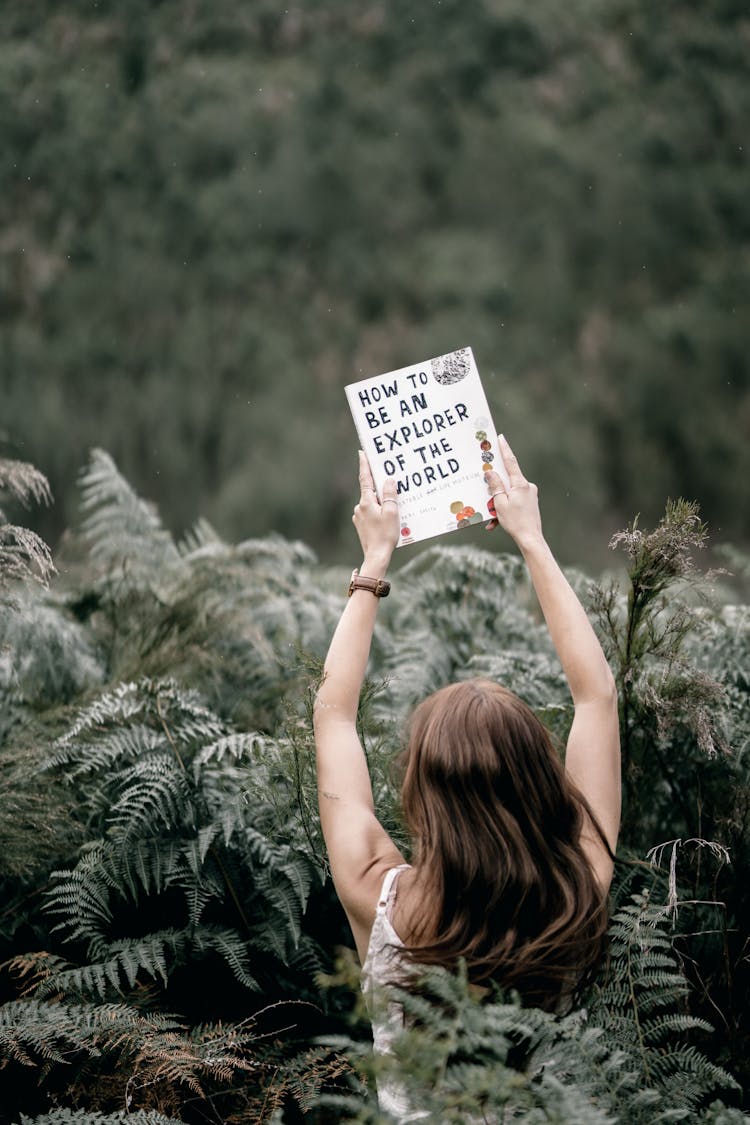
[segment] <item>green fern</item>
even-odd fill
[[[180,567],[180,554],[170,535],[164,528],[153,506],[140,499],[118,471],[110,455],[101,449],[94,449],[88,468],[81,474],[82,510],[84,514],[83,533],[90,546],[92,559],[106,567],[110,581],[114,579],[126,589],[143,581],[157,581],[159,585],[174,578]]]
[[[388,706],[388,713],[400,715],[421,698],[449,682],[466,675],[466,666],[473,657],[489,652],[498,652],[522,634],[525,648],[532,636],[542,636],[538,625],[518,600],[524,584],[519,560],[510,555],[495,555],[472,548],[433,547],[399,570],[401,595],[385,620],[389,632],[376,637],[371,674],[389,679],[389,689],[383,701]]]
[[[325,1049],[280,1042],[274,1026],[291,1032],[309,1006],[294,1003],[273,1005],[238,1023],[197,1025],[188,1030],[171,1017],[144,1014],[128,1005],[45,1002],[33,999],[7,1004],[0,1008],[0,1048],[5,1065],[34,1066],[47,1078],[60,1066],[79,1070],[78,1082],[89,1100],[95,1100],[100,1086],[109,1102],[115,1096],[129,1106],[128,1120],[163,1120],[172,1120],[182,1103],[212,1105],[214,1114],[225,1099],[245,1107],[250,1120],[266,1120],[266,1114],[290,1096],[308,1105],[322,1084],[349,1070],[349,1063]],[[120,1120],[119,1116],[80,1110],[54,1110],[49,1117],[62,1120]],[[139,1104],[156,1107],[162,1113],[138,1109]]]
[[[319,970],[322,961],[307,942],[307,960],[294,957],[302,939],[304,914],[316,871],[308,856],[286,843],[276,843],[256,825],[273,821],[261,795],[251,804],[247,799],[247,764],[267,748],[269,740],[258,734],[241,735],[230,731],[196,696],[173,682],[146,678],[105,691],[75,717],[45,765],[50,772],[65,775],[73,786],[85,781],[92,836],[74,867],[54,872],[46,909],[58,919],[55,931],[86,947],[87,963],[55,973],[44,984],[44,994],[89,993],[104,999],[149,980],[166,984],[172,972],[186,963],[217,954],[238,982],[253,993],[262,989],[253,965],[257,957],[273,962]],[[150,900],[179,891],[185,905],[183,924],[137,936],[122,929],[126,917],[158,908]],[[229,927],[204,922],[204,915],[225,912],[225,900],[234,916]]]
[[[116,1125],[182,1125],[181,1119],[164,1116],[154,1111],[142,1110],[131,1112],[122,1112],[109,1114],[79,1110],[57,1109],[33,1118],[22,1115],[19,1119],[19,1125]]]
[[[0,605],[13,606],[15,602],[8,593],[10,585],[32,581],[45,585],[55,572],[50,550],[41,538],[27,528],[10,523],[4,511],[5,504],[9,499],[27,507],[31,503],[50,503],[51,494],[47,478],[33,466],[25,462],[0,458]]]
[[[107,999],[113,994],[130,993],[145,978],[167,985],[170,974],[176,967],[197,962],[208,953],[217,952],[230,966],[238,982],[252,991],[258,991],[258,985],[249,970],[248,942],[231,929],[212,926],[198,926],[180,931],[172,929],[152,932],[141,938],[119,939],[101,945],[102,960],[89,962],[82,966],[74,966],[57,959],[51,964],[35,988],[35,995],[41,998],[59,996]]]
[[[73,601],[79,613],[89,615],[104,648],[108,649],[111,670],[118,679],[130,679],[145,672],[162,681],[168,674],[185,682],[198,676],[220,712],[229,712],[244,725],[269,728],[274,724],[283,693],[291,686],[290,648],[302,646],[323,650],[335,619],[336,605],[325,595],[311,602],[307,577],[315,558],[306,546],[273,537],[229,546],[203,521],[177,547],[150,505],[136,496],[109,456],[96,450],[82,479],[85,512],[84,533],[98,574],[92,587],[81,589]]]
[[[702,834],[688,829],[692,796],[682,760],[678,770],[662,748],[666,735],[682,729],[696,748],[690,756],[697,761],[727,748],[721,732],[726,696],[719,681],[702,670],[690,651],[708,631],[707,617],[700,604],[705,598],[708,578],[696,571],[692,555],[706,544],[706,527],[700,522],[697,505],[680,500],[668,503],[665,515],[654,530],[647,533],[638,528],[638,521],[613,537],[610,546],[623,548],[629,559],[627,590],[623,592],[613,582],[605,587],[593,587],[591,601],[620,691],[624,789],[624,831],[627,839],[636,816],[635,788],[646,776],[651,808],[637,810],[641,832],[646,812],[653,823],[659,822],[663,804],[671,801],[685,817],[686,824],[680,835]]]
[[[652,902],[649,894],[637,893],[617,910],[610,925],[610,967],[590,1008],[590,1018],[605,1030],[609,1042],[627,1054],[629,1064],[644,1085],[659,1087],[671,1109],[692,1112],[711,1088],[737,1088],[734,1079],[723,1069],[714,1065],[692,1045],[676,1037],[698,1031],[711,1032],[711,1024],[678,1007],[686,1007],[689,996],[689,987],[674,951],[674,936],[668,931],[665,908]]]
[[[176,546],[152,509],[134,494],[109,458],[95,456],[86,488],[89,565],[75,544],[76,565],[51,593],[32,585],[15,595],[19,612],[4,616],[0,673],[0,777],[5,797],[0,815],[3,873],[0,935],[31,1006],[5,1011],[8,1089],[20,1068],[44,1076],[51,1098],[95,1112],[123,1104],[176,1119],[196,1113],[196,1097],[227,1122],[274,1115],[292,1098],[310,1115],[335,1113],[310,1107],[312,1099],[338,1093],[337,1117],[381,1120],[337,1046],[310,1045],[323,1026],[339,1030],[352,998],[342,990],[320,994],[315,982],[336,945],[350,940],[329,880],[318,820],[311,715],[323,654],[344,601],[345,571],[319,567],[308,548],[274,537],[231,546],[201,522]],[[440,983],[433,998],[411,997],[413,1023],[397,1057],[374,1068],[405,1065],[416,1097],[423,1090],[435,1121],[474,1121],[479,1112],[528,1121],[736,1122],[737,1112],[709,1099],[730,1086],[721,1062],[741,1060],[743,1038],[741,921],[748,894],[735,873],[747,864],[750,815],[750,617],[744,607],[693,602],[665,542],[648,541],[669,557],[670,581],[641,617],[643,648],[628,680],[638,833],[625,839],[641,853],[663,837],[706,835],[730,849],[733,865],[709,866],[699,852],[681,855],[679,917],[672,921],[665,877],[636,865],[618,868],[609,965],[585,1011],[541,1019],[502,996],[477,1007],[459,984]],[[571,718],[567,692],[519,559],[442,545],[416,556],[398,572],[399,596],[383,603],[358,719],[380,817],[405,849],[391,764],[401,745],[399,718],[416,697],[452,679],[481,674],[501,680],[528,700],[562,739]],[[288,997],[304,997],[298,1030],[289,1005],[270,1028],[232,1023],[187,1029],[163,1012],[168,1003],[192,1014],[274,1007]],[[699,698],[711,705],[711,738],[734,748],[733,757],[706,757],[694,719]],[[603,627],[620,646],[628,618],[626,593],[614,592]],[[724,694],[710,697],[698,676],[693,696],[683,690],[694,671],[715,676]],[[712,1004],[724,1012],[733,1035],[709,1036]],[[110,1037],[97,1014],[121,1008]],[[374,1073],[365,1043],[357,1049],[366,1072]],[[669,623],[678,594],[687,608]],[[679,536],[680,520],[670,519],[667,536]]]
[[[67,1062],[79,1052],[96,1053],[104,1043],[137,1042],[143,1035],[177,1026],[174,1020],[162,1015],[145,1016],[124,1004],[95,1005],[53,1002],[34,999],[11,1001],[0,1007],[0,1054],[7,1064],[11,1059],[25,1066],[40,1066],[45,1074],[52,1064]]]

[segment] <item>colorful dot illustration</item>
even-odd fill
[[[472,507],[459,500],[454,500],[450,505],[450,512],[455,518],[457,527],[463,527],[473,523],[484,522],[484,518]],[[475,439],[478,441],[483,473],[492,472],[494,457],[492,450],[492,444],[485,429],[478,428],[475,433]],[[495,516],[494,503],[490,500],[488,507],[492,516]],[[480,426],[486,420],[482,419],[478,422]]]

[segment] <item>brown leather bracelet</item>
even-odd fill
[[[378,598],[387,597],[390,591],[390,583],[384,579],[367,577],[359,575],[359,571],[355,567],[350,580],[347,596],[351,597],[353,593],[356,589],[363,589],[368,591]]]

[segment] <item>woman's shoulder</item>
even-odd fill
[[[363,961],[368,946],[371,929],[385,888],[388,895],[389,889],[386,884],[392,884],[406,866],[401,855],[397,851],[381,858],[372,863],[364,874],[344,892],[337,886],[338,892],[351,926],[360,958]]]

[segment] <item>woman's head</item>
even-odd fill
[[[406,820],[418,846],[427,846],[444,835],[446,815],[453,825],[482,826],[493,836],[498,830],[497,813],[503,821],[514,819],[535,835],[543,830],[550,816],[559,817],[563,811],[561,799],[567,792],[564,770],[545,727],[523,701],[502,686],[487,680],[472,680],[445,686],[422,702],[413,713],[403,765],[402,801]]]
[[[599,957],[606,923],[602,898],[580,844],[581,827],[590,810],[567,776],[546,729],[527,705],[508,690],[488,680],[472,680],[443,687],[417,707],[412,717],[407,747],[403,756],[402,804],[406,823],[414,838],[415,862],[428,889],[412,954],[420,962],[452,965],[462,956],[476,981],[494,978],[519,990],[536,1003],[551,1003]]]

